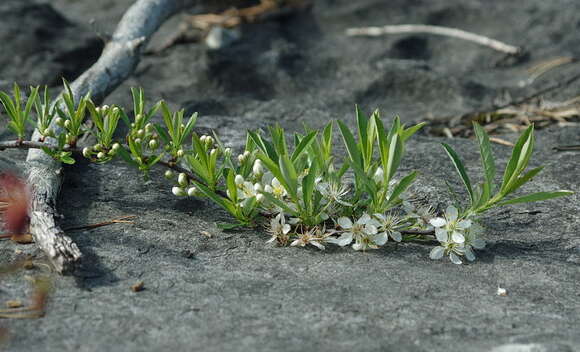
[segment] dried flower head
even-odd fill
[[[0,207],[3,213],[2,220],[7,231],[14,234],[21,234],[25,232],[29,221],[28,210],[30,202],[30,193],[28,188],[24,182],[13,174],[7,173],[0,175],[0,196],[3,204]]]

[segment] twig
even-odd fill
[[[83,230],[88,229],[92,229],[105,226],[114,224],[123,223],[134,224],[134,221],[128,220],[136,218],[136,215],[129,215],[107,221],[98,223],[81,226],[75,227],[66,228],[65,231]]]
[[[73,95],[77,98],[90,92],[95,102],[99,103],[134,71],[144,47],[152,35],[165,20],[184,7],[196,4],[199,0],[138,0],[127,11],[119,23],[110,41],[105,47],[98,61],[71,84]],[[55,220],[55,205],[62,181],[62,167],[60,163],[38,149],[31,149],[27,155],[28,184],[33,186],[32,197],[30,208],[30,231],[39,247],[45,252],[56,271],[64,274],[72,272],[80,261],[81,253],[75,243],[60,229]],[[41,139],[39,132],[35,131],[31,140],[36,141]],[[51,138],[46,138],[48,144],[56,145],[56,141]],[[58,127],[54,122],[52,127],[58,133]]]
[[[372,27],[350,28],[345,31],[348,36],[378,36],[390,34],[423,33],[445,36],[457,38],[476,43],[510,55],[519,55],[523,52],[522,48],[510,45],[494,39],[459,29],[439,26],[415,24],[406,24],[402,25],[388,25],[380,27]]]
[[[489,137],[489,139],[490,141],[498,144],[507,146],[512,147],[514,147],[514,144],[510,142],[500,138],[496,137]]]

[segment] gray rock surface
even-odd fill
[[[157,170],[146,183],[138,173],[119,162],[103,166],[81,163],[68,169],[59,205],[65,229],[135,214],[135,225],[121,224],[70,233],[85,255],[84,268],[74,277],[56,277],[46,316],[42,319],[0,321],[12,336],[3,348],[8,351],[532,351],[580,351],[580,195],[534,204],[524,204],[491,212],[484,217],[488,246],[473,264],[459,266],[427,258],[431,245],[407,243],[365,253],[334,247],[322,252],[312,249],[280,248],[265,244],[268,237],[261,229],[223,232],[215,224],[229,221],[229,216],[210,202],[175,198]],[[580,41],[576,34],[580,13],[577,1],[528,1],[514,4],[503,1],[319,1],[311,15],[243,27],[241,40],[216,52],[201,45],[179,45],[159,55],[146,57],[133,77],[107,100],[129,106],[129,86],[142,85],[152,99],[166,98],[172,106],[200,112],[199,126],[214,129],[235,148],[241,145],[244,130],[277,122],[293,130],[304,122],[317,127],[336,117],[352,123],[352,106],[359,102],[367,111],[379,106],[387,120],[397,112],[407,122],[454,115],[490,104],[505,91],[521,96],[570,74],[575,67],[557,69],[529,88],[517,86],[531,64],[552,56],[579,55]],[[444,180],[461,185],[438,143],[446,141],[464,157],[472,177],[482,174],[476,146],[472,140],[447,140],[419,135],[409,147],[400,172],[421,171],[417,187],[433,204],[444,206],[448,200]],[[503,67],[492,66],[502,55],[468,43],[427,36],[397,36],[374,39],[345,38],[346,27],[389,23],[425,23],[460,27],[531,49],[530,59]],[[524,191],[580,189],[580,153],[553,153],[553,145],[579,143],[580,127],[537,131],[537,147],[531,166],[546,165],[546,169]],[[98,3],[55,0],[53,5],[71,20],[86,26],[88,12],[98,19],[118,18],[128,1]],[[23,273],[1,278],[0,302],[23,297],[31,291]],[[16,258],[15,249],[43,257],[35,248],[1,241],[0,262],[7,263]],[[578,93],[579,84],[553,93],[549,98],[562,101]],[[23,153],[11,151],[0,154],[3,166],[22,160]],[[494,145],[498,163],[504,166],[510,154],[509,147]],[[130,285],[143,280],[146,290],[132,293]],[[498,285],[508,290],[506,298],[497,295]],[[8,135],[0,124],[0,137]],[[513,141],[516,135],[501,136]]]

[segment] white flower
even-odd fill
[[[482,239],[478,238],[483,232],[483,227],[475,223],[468,229],[465,235],[465,241],[464,245],[465,257],[470,261],[475,261],[475,255],[473,249],[483,249],[487,243]]]
[[[264,188],[264,191],[270,193],[275,197],[279,199],[281,199],[287,195],[287,192],[283,185],[282,186],[278,179],[274,177],[271,181],[270,185],[266,185]]]
[[[365,250],[369,248],[375,249],[387,242],[386,234],[378,234],[376,223],[368,214],[363,214],[354,224],[348,217],[342,217],[338,219],[338,225],[344,230],[341,236],[335,239],[329,239],[330,242],[343,246],[349,245],[354,239],[355,243],[351,246],[356,250]]]
[[[186,187],[189,183],[187,175],[184,173],[180,173],[178,176],[178,184],[182,187]]]
[[[317,190],[321,193],[323,197],[332,202],[338,203],[344,206],[351,206],[353,205],[347,202],[342,199],[344,197],[348,194],[349,190],[348,185],[332,182],[322,182],[316,185]]]
[[[461,233],[470,227],[472,223],[471,220],[466,219],[458,220],[458,210],[453,206],[448,206],[445,212],[444,218],[440,217],[433,218],[429,222],[435,229],[436,236],[440,242],[449,240],[446,238],[450,235],[452,241],[458,243],[465,243],[465,236]]]
[[[307,230],[303,233],[298,235],[298,238],[289,245],[294,246],[306,247],[309,244],[314,246],[321,250],[325,250],[325,246],[323,244],[326,240],[329,235],[330,237],[330,233],[326,233],[325,228],[320,229],[319,227],[314,227]]]
[[[402,235],[399,229],[405,225],[404,219],[390,213],[386,215],[377,213],[373,215],[378,222],[378,231],[381,232],[386,240],[390,237],[397,242],[402,242]]]
[[[269,243],[276,241],[282,244],[286,244],[289,238],[288,234],[291,230],[291,226],[285,222],[285,218],[282,212],[277,215],[277,216],[271,219],[270,224],[268,231],[271,235],[271,238],[266,242]]]
[[[432,230],[433,226],[430,224],[430,220],[434,218],[435,214],[435,209],[430,205],[416,207],[409,201],[406,205],[403,201],[403,206],[408,216],[414,218],[419,228],[426,230]]]
[[[257,194],[255,186],[250,182],[245,180],[242,184],[238,185],[238,198],[242,200],[247,199],[253,197],[255,197]]]

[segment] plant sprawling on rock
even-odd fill
[[[336,122],[347,152],[346,158],[338,161],[333,151],[334,122],[330,122],[320,131],[307,128],[304,133],[294,133],[291,144],[287,139],[287,133],[279,126],[269,128],[268,135],[262,131],[248,131],[244,150],[236,158],[216,135],[199,135],[193,131],[197,115],[184,119],[184,110],[172,112],[162,100],[147,110],[142,89],[132,89],[134,103],[132,116],[118,106],[95,106],[89,95],[76,100],[65,81],[65,91],[54,106],[47,105],[50,99],[46,88],[42,99],[38,94],[38,87],[32,88],[26,103],[17,84],[12,95],[0,91],[0,99],[9,119],[8,127],[18,136],[16,141],[0,142],[0,149],[12,147],[40,148],[56,159],[66,163],[74,163],[73,154],[77,152],[93,162],[104,163],[118,156],[147,175],[154,164],[168,167],[165,176],[172,184],[172,192],[177,196],[206,197],[228,211],[238,222],[224,227],[253,226],[268,218],[269,242],[304,247],[310,245],[324,250],[326,244],[351,245],[354,250],[377,249],[391,240],[397,242],[418,239],[434,235],[439,244],[431,250],[430,258],[439,259],[447,255],[453,263],[462,264],[462,256],[471,261],[475,259],[474,249],[482,249],[486,244],[481,238],[484,229],[477,223],[477,216],[494,207],[518,203],[537,201],[568,195],[571,191],[540,192],[514,198],[509,196],[541,171],[541,167],[525,172],[534,146],[533,126],[529,127],[518,139],[499,186],[495,184],[496,168],[488,136],[481,126],[474,124],[484,171],[483,183],[474,187],[457,153],[447,143],[443,145],[466,189],[469,200],[468,205],[456,204],[448,206],[440,218],[433,207],[410,194],[409,188],[418,176],[416,171],[400,177],[396,174],[404,155],[406,143],[424,124],[407,127],[396,117],[389,128],[384,125],[377,110],[369,117],[356,107],[357,138],[342,121]],[[36,111],[36,127],[43,136],[40,141],[24,141],[26,124],[30,122],[33,106]],[[77,146],[78,138],[86,132],[95,136],[97,143],[79,150]],[[114,139],[120,120],[130,128],[123,141]],[[161,113],[163,124],[151,122],[156,113]],[[92,123],[86,124],[86,115]]]

